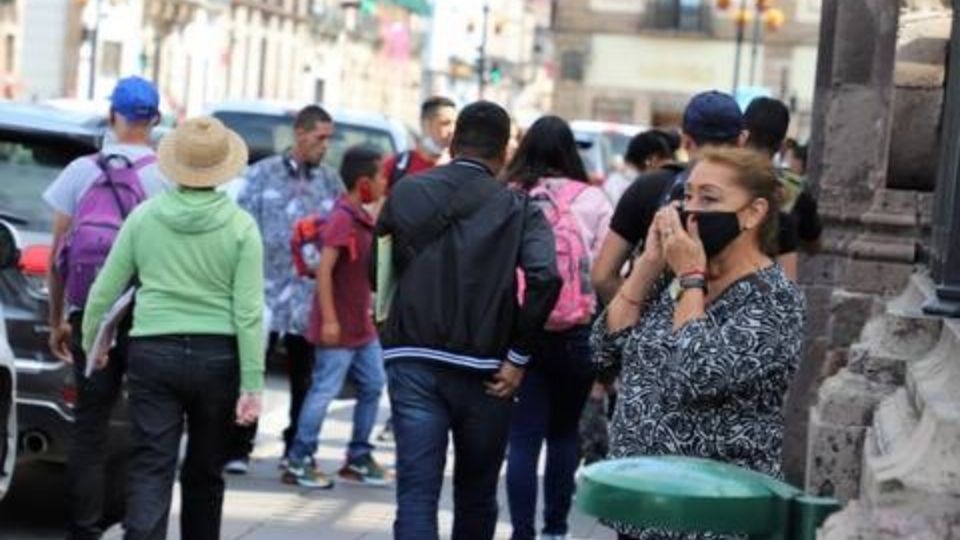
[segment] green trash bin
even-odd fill
[[[807,496],[801,490],[757,472],[728,464],[706,459],[676,456],[655,456],[605,461],[586,467],[581,474],[576,497],[576,505],[582,512],[601,519],[622,522],[641,527],[656,527],[674,531],[695,532],[739,533],[758,540],[814,540],[817,529],[829,515],[839,509],[839,503],[833,499]]]

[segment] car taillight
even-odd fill
[[[35,276],[46,277],[48,271],[51,251],[51,247],[46,245],[32,245],[25,248],[21,251],[19,266],[22,273],[26,275]]]
[[[32,245],[24,248],[21,252],[19,267],[21,274],[27,282],[30,293],[37,297],[44,298],[48,296],[47,277],[51,252],[51,247],[46,245]]]
[[[69,385],[62,388],[61,395],[62,401],[68,406],[72,407],[76,404],[77,398],[77,390],[75,386]]]

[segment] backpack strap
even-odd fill
[[[116,185],[112,178],[110,162],[115,159],[119,159],[125,162],[127,168],[133,168],[134,164],[125,156],[118,154],[103,155],[98,153],[95,157],[95,162],[103,174],[104,183],[108,186],[113,196],[115,202],[124,220],[128,217],[129,210],[125,207],[117,190]]]
[[[138,172],[144,168],[148,166],[157,162],[157,157],[153,154],[148,154],[143,156],[132,162],[131,167]]]
[[[464,182],[457,188],[448,206],[440,210],[432,217],[411,232],[410,236],[397,238],[398,248],[396,255],[397,261],[402,269],[407,267],[427,246],[440,237],[457,221],[468,217],[485,205],[488,200],[503,187],[495,181],[488,179],[477,179]]]

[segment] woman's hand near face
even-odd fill
[[[671,206],[662,209],[657,213],[656,223],[659,236],[659,241],[662,246],[663,258],[675,275],[681,276],[694,272],[702,272],[706,270],[707,260],[703,245],[700,239],[696,219],[692,216],[688,217],[688,232],[680,221],[680,215],[676,208]]]

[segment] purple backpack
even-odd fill
[[[149,155],[132,162],[123,155],[96,155],[90,156],[102,173],[79,199],[70,228],[58,252],[57,265],[58,271],[65,282],[66,299],[71,306],[84,307],[93,282],[104,263],[124,221],[131,211],[147,197],[139,178],[140,170],[156,161],[156,156]]]

